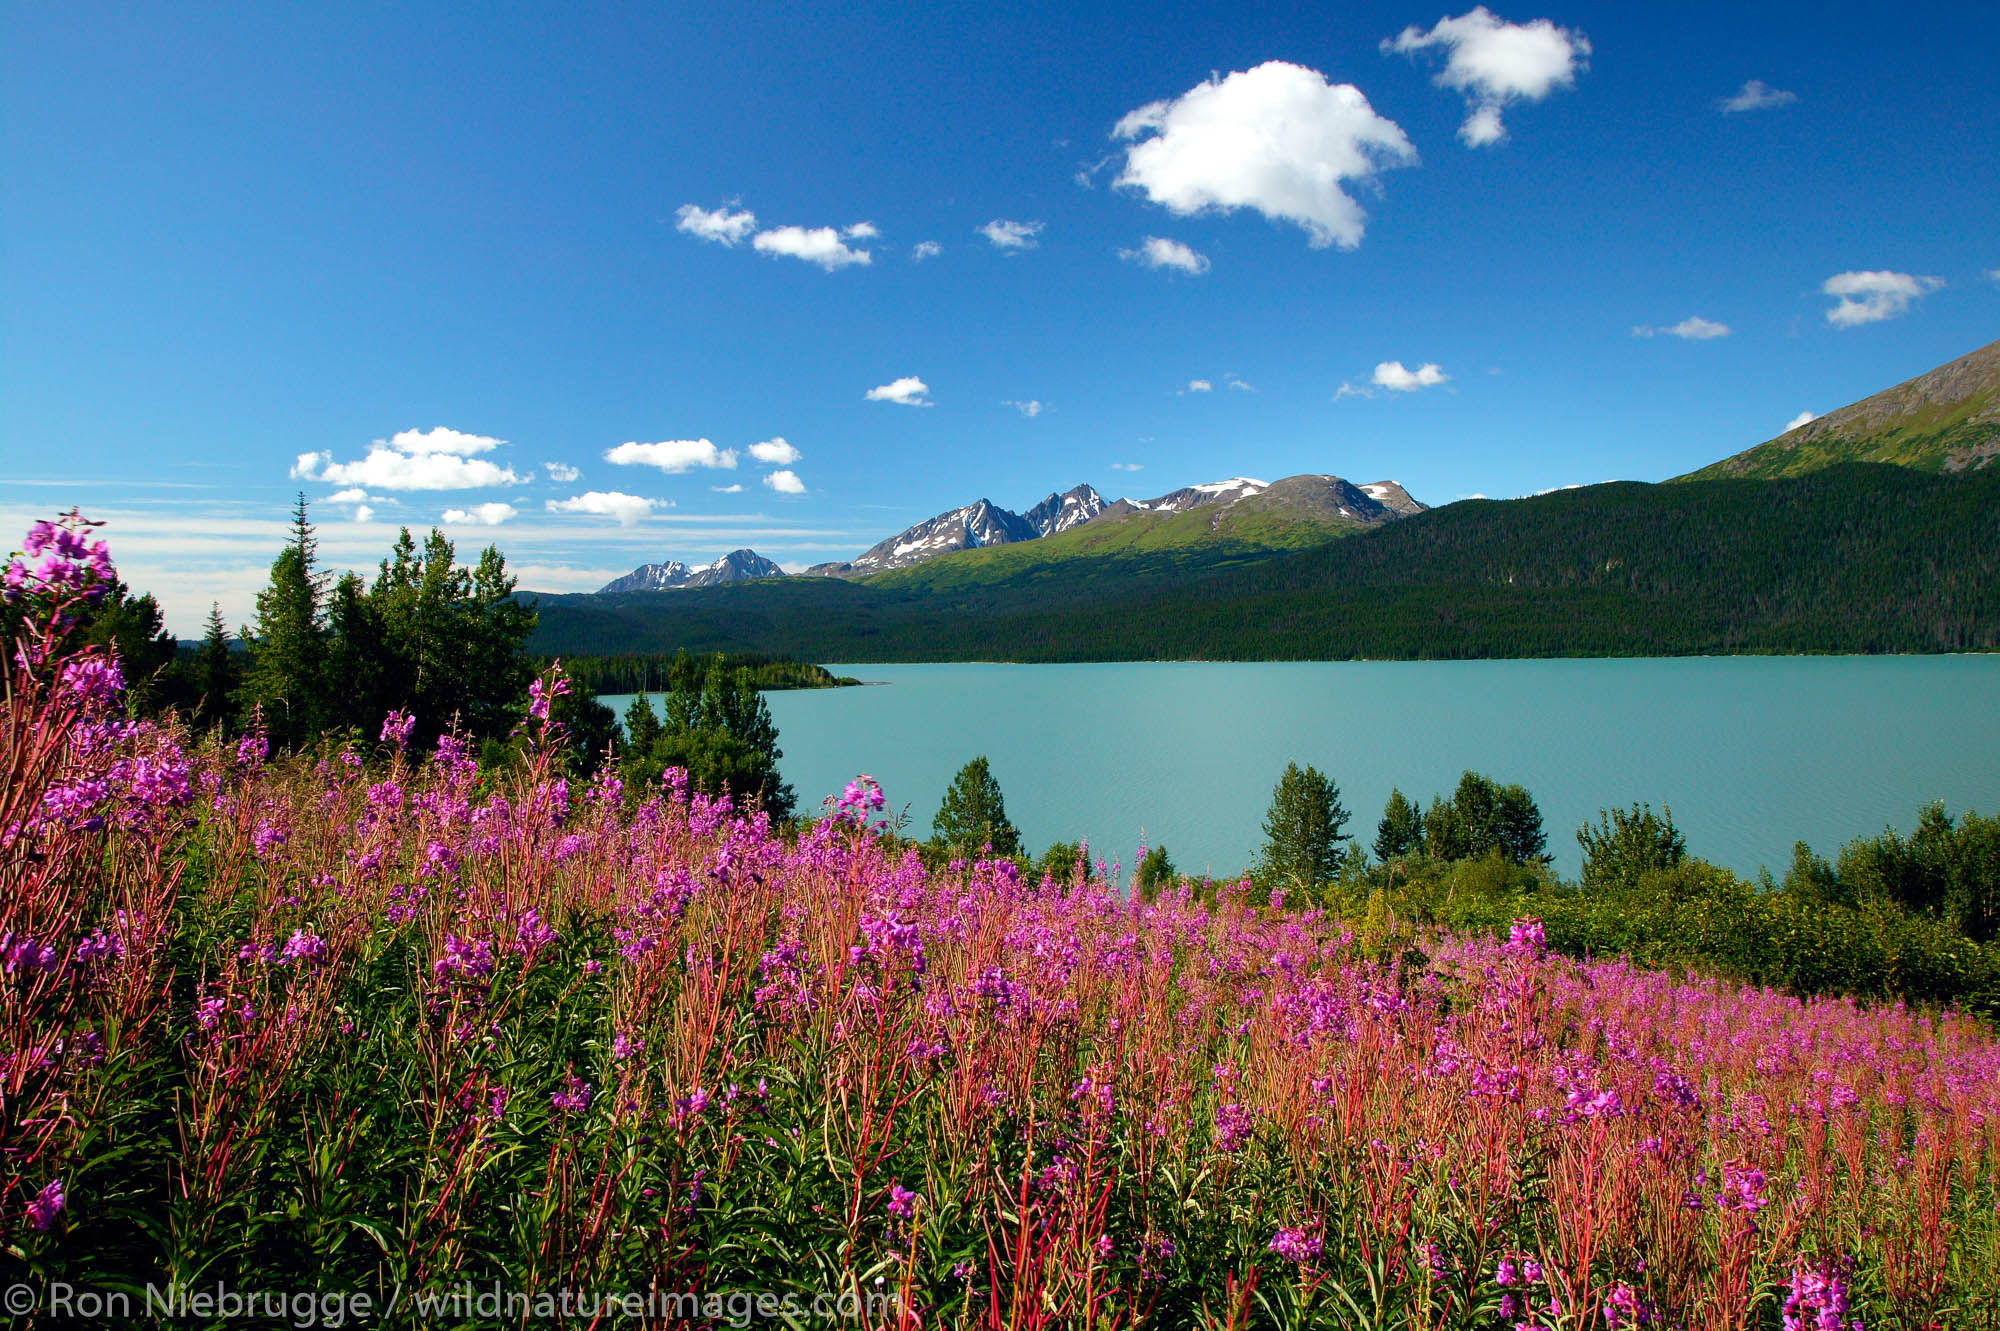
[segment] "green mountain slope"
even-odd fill
[[[1995,467],[2000,458],[2000,342],[1994,342],[1957,360],[1863,400],[1817,418],[1770,441],[1678,479],[1771,478],[1800,475],[1841,462],[1887,463],[1933,473],[1958,473]]]
[[[1426,658],[1763,652],[1913,652],[2000,649],[2000,467],[1947,478],[1895,466],[1840,464],[1795,479],[1603,485],[1516,501],[1467,501],[1304,550],[1190,570],[1170,550],[1075,557],[1042,564],[1033,576],[978,582],[782,579],[695,591],[615,597],[543,597],[535,650],[553,654],[647,650],[740,651],[824,661]]]
[[[1277,502],[1263,503],[1261,494],[1225,507],[1204,507],[1178,513],[1136,513],[1101,519],[1038,540],[959,551],[863,579],[866,584],[897,595],[971,595],[986,603],[1009,600],[1011,593],[1058,586],[1070,595],[1127,594],[1149,581],[1260,561],[1288,552],[1312,547],[1368,529],[1364,524]]]

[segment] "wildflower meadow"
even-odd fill
[[[74,518],[36,526],[5,582],[25,626],[9,654],[0,773],[0,1277],[131,1292],[167,1282],[370,1293],[378,1306],[468,1286],[692,1295],[668,1321],[743,1323],[720,1291],[768,1294],[778,1320],[814,1325],[829,1294],[867,1325],[902,1327],[1791,1328],[1988,1328],[2000,1307],[2000,1045],[1985,1020],[1948,1011],[1818,1000],[1548,951],[1534,918],[1500,938],[1429,935],[1383,953],[1325,910],[1233,883],[1207,895],[1184,883],[1145,903],[1101,865],[1033,882],[1008,858],[926,867],[885,821],[883,792],[863,777],[797,825],[705,795],[674,768],[655,789],[624,789],[613,769],[572,785],[549,704],[567,687],[558,670],[534,683],[515,760],[489,767],[452,731],[421,756],[402,713],[362,738],[274,756],[257,726],[231,735],[126,719],[118,661],[75,644],[71,620],[115,575],[103,543]],[[627,1320],[586,1307],[577,1324]]]

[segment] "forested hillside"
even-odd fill
[[[2000,648],[2000,474],[1937,476],[1889,465],[1841,464],[1793,479],[1602,485],[1514,501],[1467,501],[1299,552],[1234,552],[1234,562],[1191,567],[1180,550],[1123,551],[1111,556],[1014,563],[982,550],[932,560],[926,576],[846,581],[789,579],[687,592],[609,597],[542,597],[535,651],[566,654],[673,650],[747,652],[821,660],[1311,659],[1802,652],[1922,652]]]

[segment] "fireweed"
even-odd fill
[[[894,1294],[908,1326],[1827,1327],[1968,1327],[2000,1305],[2000,1051],[1989,1029],[1964,1016],[1815,1000],[1547,953],[1538,921],[1520,920],[1505,940],[1436,938],[1389,962],[1370,961],[1335,917],[1256,904],[1245,884],[1204,906],[1183,889],[1145,905],[1105,874],[1035,883],[1003,859],[931,871],[885,836],[880,789],[863,777],[795,833],[691,789],[680,771],[650,792],[566,781],[546,703],[565,687],[555,673],[537,683],[521,765],[485,772],[452,734],[424,760],[407,750],[410,717],[386,718],[376,745],[272,759],[258,732],[226,740],[123,718],[115,660],[64,648],[67,624],[113,573],[75,517],[36,533],[5,579],[29,626],[9,665],[0,832],[0,1276],[103,1285],[174,1281],[373,1292],[501,1281],[507,1288]]]

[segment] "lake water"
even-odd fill
[[[1130,863],[1138,842],[1165,846],[1182,873],[1232,874],[1255,855],[1273,786],[1287,761],[1313,764],[1336,780],[1353,817],[1346,831],[1367,846],[1392,785],[1427,804],[1469,768],[1526,786],[1539,804],[1558,871],[1574,877],[1581,857],[1573,832],[1603,806],[1669,805],[1692,853],[1750,875],[1766,864],[1781,875],[1797,839],[1824,853],[1891,824],[1907,832],[1926,800],[1989,814],[2000,808],[2000,656],[1339,663],[1243,663],[831,665],[878,686],[767,693],[784,754],[781,767],[805,812],[861,771],[879,779],[894,811],[908,805],[912,831],[923,835],[953,774],[973,755],[986,754],[1028,848],[1088,836],[1094,854]],[[603,698],[622,714],[627,698]]]

